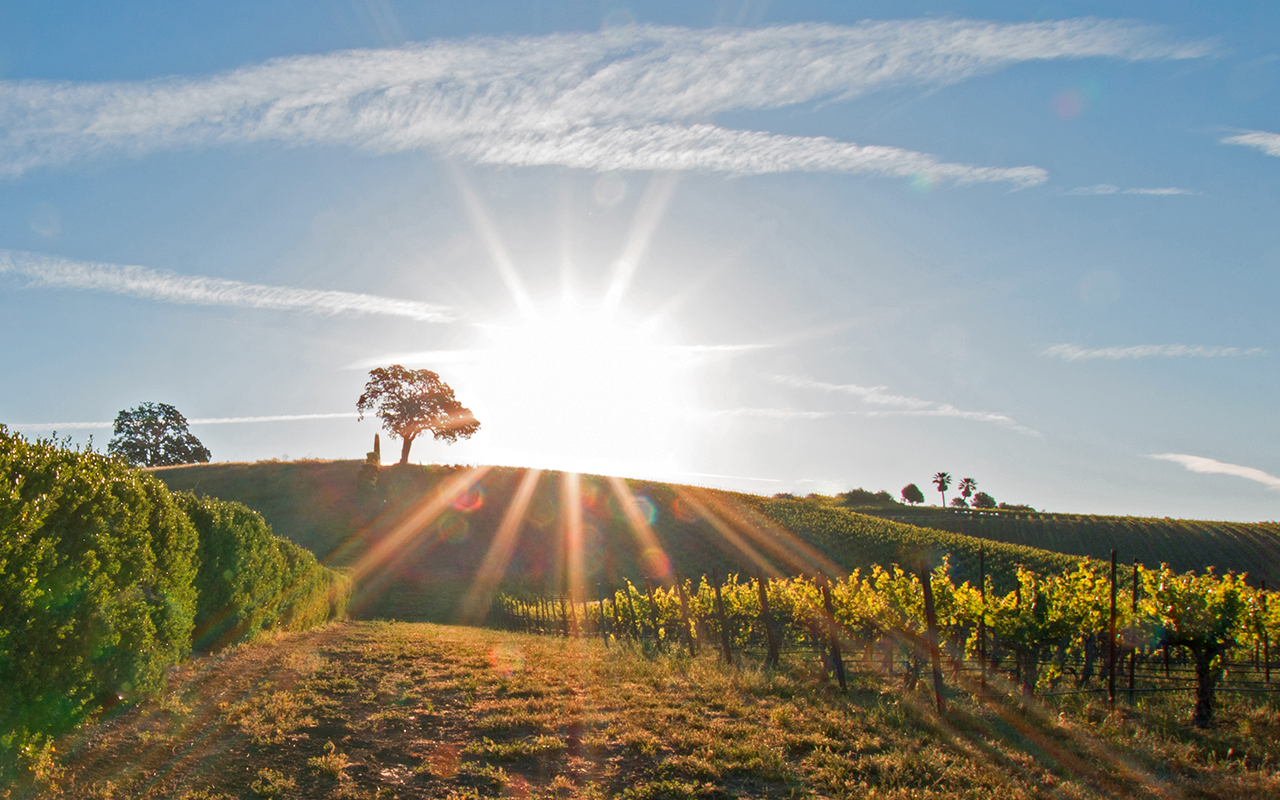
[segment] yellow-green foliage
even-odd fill
[[[199,597],[197,608],[194,645],[203,649],[218,648],[253,636],[265,629],[303,630],[344,612],[349,580],[321,567],[312,554],[274,535],[261,516],[242,504],[184,493],[177,495],[179,504],[195,525],[199,535],[199,566],[196,581]]]
[[[65,730],[97,706],[148,694],[162,687],[165,669],[189,655],[195,631],[198,646],[225,645],[266,629],[302,630],[344,614],[351,580],[318,564],[313,554],[275,536],[259,515],[239,504],[174,495],[156,478],[99,453],[62,448],[52,441],[31,442],[0,427],[0,775],[15,753],[39,753],[46,735]]]
[[[160,687],[165,669],[188,654],[196,602],[195,576],[197,539],[194,528],[159,480],[100,454],[60,448],[50,441],[31,442],[0,428],[0,752],[26,746],[34,735],[67,727],[98,700],[151,692]]]

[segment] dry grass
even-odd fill
[[[928,694],[907,693],[871,674],[855,678],[847,695],[836,691],[814,665],[798,659],[776,671],[728,668],[710,658],[647,654],[627,647],[424,624],[361,623],[278,637],[193,662],[174,675],[165,696],[65,738],[44,782],[15,788],[13,795],[58,798],[158,798],[347,797],[351,798],[480,797],[580,798],[781,797],[975,798],[1148,796],[1258,798],[1280,796],[1280,714],[1263,700],[1232,700],[1222,711],[1223,723],[1207,732],[1186,726],[1185,699],[1166,696],[1109,714],[1099,703],[1072,697],[1049,709],[952,697],[948,714],[938,715]]]

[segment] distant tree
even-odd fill
[[[957,508],[968,508],[968,504],[967,500],[963,497],[954,497],[951,502],[951,506]]]
[[[186,418],[173,406],[163,403],[143,403],[133,409],[120,411],[114,421],[112,438],[108,444],[108,453],[136,466],[151,467],[198,463],[207,463],[211,458],[211,452],[189,431]]]
[[[1016,504],[1011,504],[1003,502],[998,504],[998,508],[1002,510],[1032,512],[1036,512],[1034,508],[1028,505]]]
[[[983,509],[993,509],[997,507],[997,503],[993,497],[985,492],[979,491],[973,497],[972,504],[974,508]]]
[[[942,496],[942,506],[946,506],[945,492],[951,484],[952,479],[948,472],[939,472],[934,475],[932,481],[933,483]]]
[[[373,410],[391,436],[403,440],[399,464],[407,464],[412,443],[420,434],[430,431],[437,440],[453,443],[460,438],[470,438],[481,426],[471,412],[456,400],[453,390],[435,373],[427,369],[409,370],[398,364],[390,367],[373,369],[357,404],[361,420],[366,412]]]
[[[901,495],[905,503],[914,505],[915,504],[923,503],[925,499],[924,495],[916,484],[910,483],[901,490]]]
[[[873,492],[859,488],[840,493],[837,497],[843,505],[852,507],[896,505],[894,498],[886,491]]]
[[[957,487],[963,498],[967,501],[977,489],[977,484],[975,480],[971,478],[963,478],[960,482]]]

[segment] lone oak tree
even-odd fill
[[[114,422],[112,439],[108,444],[108,454],[122,458],[131,465],[148,467],[210,462],[211,453],[188,429],[187,419],[174,407],[164,403],[143,403],[133,409],[120,411]]]
[[[370,378],[356,405],[362,419],[366,411],[373,410],[391,436],[403,440],[399,464],[407,464],[412,443],[423,432],[430,431],[435,439],[451,443],[474,434],[481,426],[470,410],[462,406],[456,399],[452,388],[435,373],[427,369],[411,370],[398,364],[385,368],[377,368],[370,371]]]

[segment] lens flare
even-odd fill
[[[480,509],[484,505],[485,495],[483,488],[479,486],[475,486],[457,498],[452,504],[452,508],[457,511],[464,513],[470,513]]]
[[[524,670],[525,662],[522,650],[517,646],[509,644],[499,644],[489,651],[489,662],[492,669],[499,674],[507,678]]]

